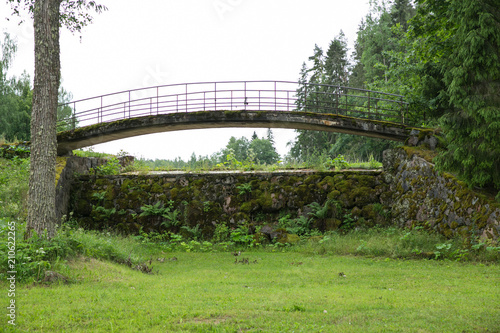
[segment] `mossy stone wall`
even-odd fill
[[[84,175],[88,174],[90,169],[106,164],[107,160],[103,158],[86,158],[74,156],[69,157],[57,157],[56,174],[56,215],[57,221],[61,221],[64,215],[66,215],[70,210],[70,195],[73,183],[73,182],[78,175]]]
[[[162,231],[161,223],[166,219],[160,216],[140,216],[145,205],[154,205],[159,202],[167,206],[169,201],[173,201],[173,208],[179,211],[179,217],[184,225],[193,227],[200,223],[204,235],[210,237],[218,224],[224,223],[233,229],[243,224],[252,227],[267,224],[276,224],[280,216],[290,214],[291,218],[308,214],[309,204],[316,202],[322,205],[329,199],[338,201],[342,208],[340,216],[323,221],[315,227],[321,230],[337,229],[343,222],[343,216],[350,214],[350,223],[371,226],[385,222],[385,211],[381,209],[380,198],[389,189],[380,172],[293,172],[253,172],[180,174],[100,176],[102,177],[80,176],[73,182],[70,209],[84,227],[101,230],[109,228],[128,233],[137,233],[142,226],[144,231]]]
[[[355,171],[329,172],[218,172],[194,174],[176,173],[152,175],[128,175],[95,177],[79,176],[72,182],[68,208],[83,226],[97,230],[112,229],[127,233],[137,233],[141,228],[145,231],[161,231],[165,218],[160,216],[140,216],[144,206],[161,203],[165,206],[172,202],[172,209],[179,212],[179,218],[185,226],[194,227],[199,224],[205,236],[210,237],[217,226],[222,223],[233,229],[243,224],[252,228],[261,225],[276,226],[279,218],[289,214],[291,218],[309,215],[311,203],[325,204],[326,200],[334,200],[341,205],[341,213],[331,215],[314,226],[320,230],[333,230],[346,225],[367,227],[390,224],[405,227],[423,226],[450,238],[457,236],[468,237],[475,236],[497,239],[500,233],[500,205],[486,197],[468,189],[466,185],[448,174],[438,174],[431,162],[416,155],[412,149],[398,148],[384,152],[384,172]],[[69,174],[61,178],[71,178]]]
[[[468,189],[466,185],[449,174],[439,174],[434,168],[433,164],[418,156],[411,151],[403,148],[384,151],[384,175],[386,182],[390,184],[390,195],[382,196],[383,203],[391,207],[394,223],[403,227],[422,226],[426,228],[435,230],[449,238],[457,236],[467,237],[476,236],[497,239],[500,233],[500,205],[487,197]]]

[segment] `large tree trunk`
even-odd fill
[[[56,131],[58,92],[60,80],[59,14],[60,0],[36,0],[34,11],[35,67],[32,116],[31,121],[31,164],[29,182],[27,228],[27,237],[31,235],[34,229],[40,236],[46,229],[48,238],[54,237],[56,228],[55,199],[56,188],[55,184],[57,144]]]

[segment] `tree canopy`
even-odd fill
[[[13,59],[14,59],[17,48],[16,42],[11,38],[9,34],[4,33],[4,37],[0,44],[1,53],[0,58],[0,134],[8,141],[13,141],[18,140],[25,141],[30,139],[30,123],[32,103],[32,92],[30,78],[25,72],[20,78],[13,77],[7,78],[7,72]]]
[[[436,82],[437,88],[433,97],[440,100],[441,116],[439,120],[448,141],[447,149],[437,159],[438,165],[441,169],[456,172],[471,186],[490,187],[500,190],[500,8],[496,0],[465,1],[451,0],[446,2],[435,0],[420,0],[418,4],[416,17],[410,22],[410,36],[413,40],[413,50],[432,72],[430,73]]]
[[[307,83],[343,84],[353,87],[364,88],[403,95],[410,104],[410,109],[421,121],[421,126],[440,127],[446,135],[447,147],[436,159],[438,169],[454,172],[471,186],[500,189],[500,7],[497,0],[450,1],[434,0],[370,0],[370,12],[360,23],[353,51],[350,58],[342,32],[333,39],[325,56],[320,46],[316,45],[312,55],[300,70],[297,108],[301,111],[315,103],[305,89]],[[297,138],[292,144],[291,155],[302,160],[322,154],[333,156],[340,153],[353,158],[365,158],[368,152],[379,158],[383,150],[393,145],[384,141],[340,134],[331,134],[303,131],[299,131]]]

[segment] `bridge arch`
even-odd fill
[[[115,93],[72,102],[61,106],[71,110],[71,115],[59,120],[58,128],[72,128],[58,133],[58,154],[63,155],[80,148],[134,136],[171,131],[226,127],[281,128],[326,131],[352,134],[398,141],[403,141],[407,139],[412,128],[410,124],[411,117],[402,96],[360,89],[337,86],[305,84],[285,81],[228,81],[224,82],[194,83],[152,87]]]

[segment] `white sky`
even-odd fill
[[[359,23],[369,10],[368,0],[116,0],[100,0],[109,10],[100,15],[94,15],[95,19],[93,24],[84,29],[81,38],[63,29],[61,39],[61,60],[62,86],[73,94],[75,100],[119,91],[158,85],[203,81],[248,80],[274,80],[297,81],[301,65],[313,52],[314,45],[318,44],[326,52],[330,41],[343,29],[352,49]],[[97,151],[116,153],[122,149],[138,157],[172,159],[179,156],[186,161],[194,151],[197,155],[209,155],[224,148],[231,136],[250,138],[254,129],[237,128],[181,131],[149,135],[116,141],[92,147]],[[33,77],[34,60],[32,23],[29,19],[19,26],[19,18],[3,19],[11,14],[10,5],[0,0],[0,31],[9,33],[17,38],[18,51],[9,74],[18,76],[25,70]],[[277,150],[282,156],[289,151],[286,143],[296,137],[293,130],[273,129]],[[265,136],[267,129],[255,129],[259,137]]]

